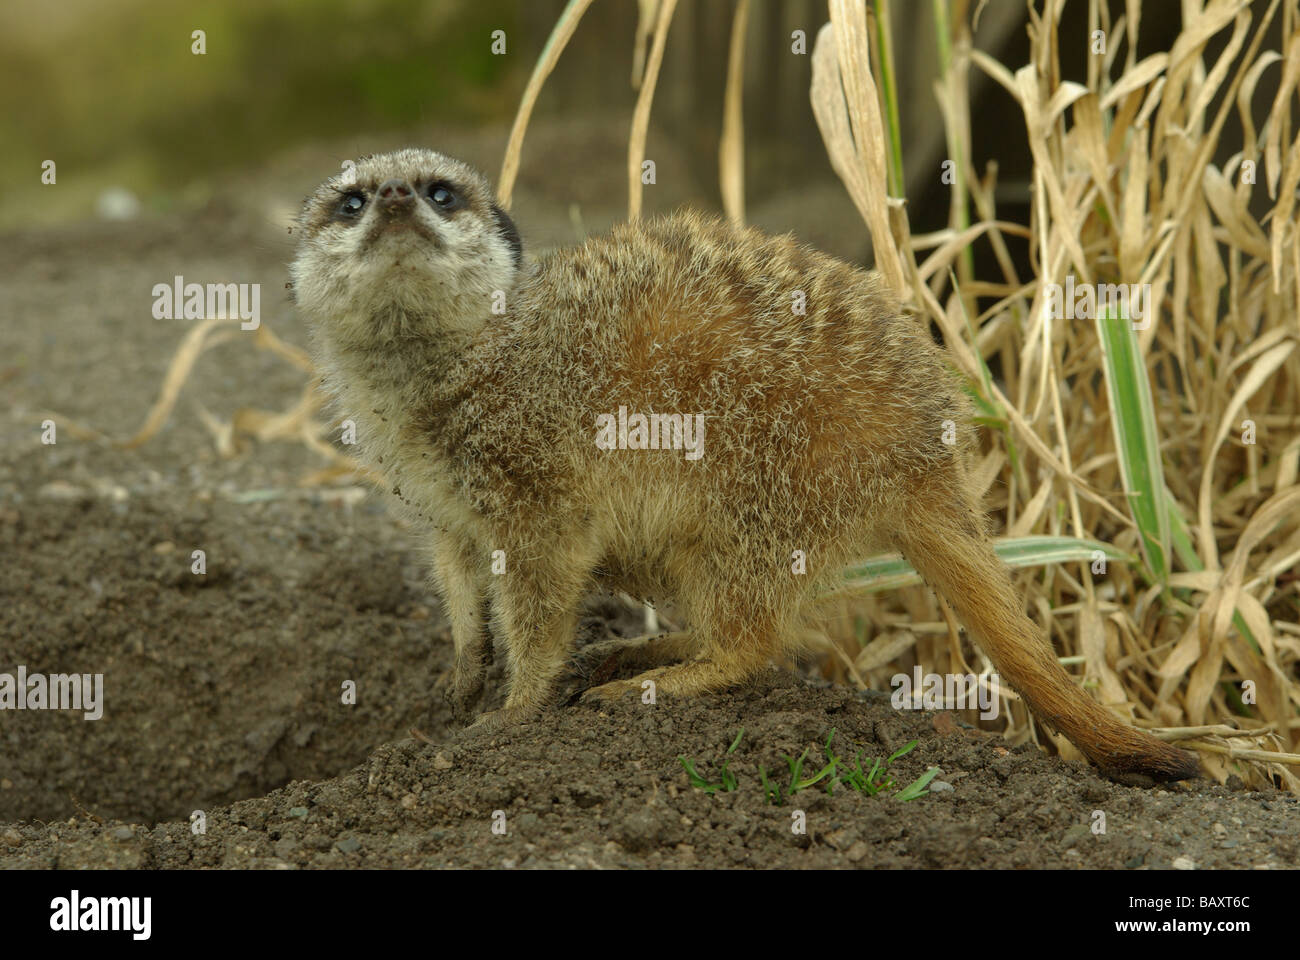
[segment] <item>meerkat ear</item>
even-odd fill
[[[491,211],[496,220],[500,234],[510,248],[515,267],[519,268],[522,263],[522,243],[519,233],[515,224],[508,214],[499,206],[493,202]]]

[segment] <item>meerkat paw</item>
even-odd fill
[[[483,689],[483,683],[481,677],[476,681],[460,681],[460,678],[453,677],[443,685],[442,696],[450,711],[454,721],[462,725],[468,724],[474,717],[473,709]]]
[[[483,691],[486,668],[491,661],[491,645],[487,644],[485,649],[468,652],[455,660],[452,670],[440,678],[437,683],[455,721],[463,725],[469,723],[474,717],[473,709]]]
[[[647,688],[642,685],[648,681],[657,683],[659,678],[674,668],[670,667],[661,667],[643,673],[632,679],[611,681],[588,689],[581,696],[582,701],[589,703],[604,704],[612,703],[627,697],[640,696]]]
[[[449,672],[444,674],[437,680],[435,687],[448,707],[455,722],[464,725],[474,719],[474,707],[482,692],[484,684],[483,672],[454,668]]]
[[[508,706],[481,714],[473,723],[456,733],[454,740],[459,743],[469,743],[480,742],[510,728],[534,719],[539,711],[532,708],[512,707]]]

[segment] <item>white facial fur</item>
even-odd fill
[[[490,186],[472,167],[432,151],[410,148],[356,160],[350,183],[345,173],[326,180],[305,203],[299,221],[302,239],[290,271],[296,303],[313,322],[339,340],[387,338],[418,333],[473,333],[490,315],[494,291],[509,291],[520,271],[513,225],[496,207]],[[404,180],[416,192],[414,208],[400,224],[391,226],[375,193],[390,179]],[[429,200],[429,189],[444,183],[460,198],[456,210],[442,210]],[[347,195],[356,193],[365,200],[365,207],[351,218],[338,215],[340,205]]]

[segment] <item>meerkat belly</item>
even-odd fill
[[[606,554],[592,572],[597,585],[611,591],[619,591],[639,600],[657,603],[676,598],[677,588],[665,574],[666,567],[648,552],[640,555],[618,554]]]
[[[697,504],[680,489],[660,484],[628,483],[622,485],[606,484],[607,495],[592,514],[593,531],[601,548],[601,558],[594,572],[597,581],[607,589],[620,590],[640,599],[659,601],[673,599],[679,591],[682,568],[680,557],[698,542]]]

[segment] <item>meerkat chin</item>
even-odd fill
[[[998,669],[1041,719],[1061,731],[1104,771],[1179,780],[1196,774],[1195,758],[1130,727],[1073,684],[1030,619],[988,539],[968,474],[974,438],[962,393],[924,325],[903,313],[878,277],[795,242],[690,213],[630,224],[527,263],[516,228],[482,176],[465,164],[428,150],[408,149],[356,160],[351,177],[328,179],[303,205],[300,246],[291,270],[295,300],[312,325],[315,357],[343,415],[356,420],[359,445],[425,546],[451,625],[456,657],[447,692],[456,716],[466,718],[481,690],[489,648],[485,610],[508,652],[509,688],[505,708],[479,717],[468,731],[480,735],[541,714],[573,649],[580,601],[593,587],[674,600],[688,622],[686,632],[628,642],[616,654],[649,673],[590,689],[586,696],[602,700],[640,691],[647,678],[668,698],[726,689],[802,646],[804,612],[818,590],[837,581],[846,565],[876,551],[898,549],[951,604]]]

